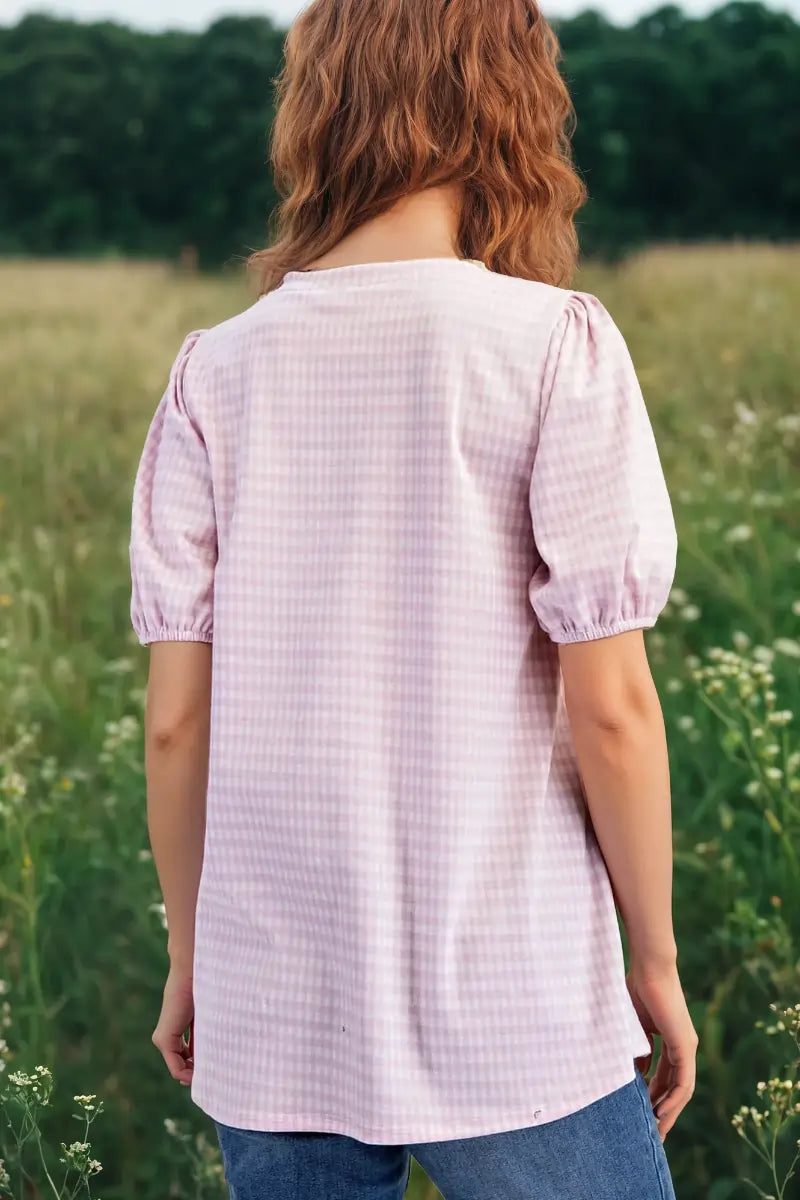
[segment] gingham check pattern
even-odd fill
[[[497,1132],[563,1117],[634,1079],[633,1058],[650,1050],[625,986],[622,946],[608,875],[587,814],[564,705],[557,644],[653,625],[673,582],[678,538],[653,433],[625,341],[594,296],[496,274],[461,259],[419,259],[290,272],[281,286],[235,317],[185,339],[148,434],[134,488],[131,543],[133,624],[140,640],[214,640],[212,730],[205,856],[196,915],[194,1101],[211,1117],[238,1128],[338,1132],[372,1143],[409,1143]]]

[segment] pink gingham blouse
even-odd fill
[[[280,286],[228,321],[185,337],[147,436],[134,488],[131,537],[132,619],[139,641],[213,641],[212,717],[205,851],[196,918],[193,1101],[219,1122],[254,1130],[339,1132],[369,1143],[414,1143],[499,1132],[564,1117],[627,1083],[650,1046],[626,989],[622,946],[610,881],[588,816],[565,708],[557,645],[651,627],[668,598],[676,563],[677,535],[657,446],[626,343],[604,306],[592,295],[493,273],[472,260],[428,258],[289,272]]]

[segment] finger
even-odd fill
[[[187,1064],[181,1055],[168,1051],[162,1051],[162,1055],[170,1075],[175,1079],[182,1083],[190,1084],[193,1074],[193,1064]]]
[[[689,1068],[688,1073],[679,1076],[677,1081],[669,1091],[665,1099],[657,1104],[655,1110],[656,1119],[663,1139],[672,1127],[681,1111],[685,1108],[694,1092],[694,1072]]]
[[[672,1083],[672,1065],[669,1059],[666,1049],[662,1044],[655,1071],[648,1083],[648,1087],[651,1103],[655,1110],[659,1102],[666,1098]]]
[[[157,1030],[153,1036],[153,1042],[159,1050],[172,1077],[182,1082],[187,1083],[191,1081],[193,1070],[193,1061],[188,1054],[188,1048],[181,1035],[166,1035]]]
[[[170,1074],[173,1078],[182,1083],[187,1084],[191,1083],[193,1075],[193,1064],[188,1064],[178,1055],[172,1054],[168,1052],[163,1055],[166,1064]]]
[[[659,1105],[656,1114],[656,1121],[662,1142],[692,1097],[692,1089],[687,1087],[676,1087],[674,1091],[669,1093],[669,1097],[663,1104]]]
[[[662,1117],[669,1116],[675,1109],[679,1111],[687,1104],[693,1093],[694,1087],[693,1082],[683,1081],[677,1081],[670,1089],[666,1097],[655,1106],[656,1117]]]

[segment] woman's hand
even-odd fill
[[[661,1051],[655,1071],[648,1085],[662,1142],[693,1094],[695,1086],[698,1038],[689,1013],[676,965],[655,970],[639,967],[634,963],[625,980],[636,1011],[652,1045],[654,1034],[658,1034],[662,1042]]]
[[[152,1042],[160,1050],[171,1076],[187,1086],[191,1083],[193,1072],[193,1021],[194,1017],[193,982],[191,975],[173,967],[169,972],[164,990],[161,1012],[155,1029],[152,1035]],[[184,1032],[189,1027],[189,1041],[184,1040]]]

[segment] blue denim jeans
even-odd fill
[[[420,1164],[446,1200],[676,1200],[669,1169],[644,1078],[636,1066],[636,1079],[569,1116],[539,1125],[489,1135],[403,1145],[367,1144],[341,1134],[307,1132],[289,1133],[240,1130],[215,1122],[232,1200],[402,1200],[408,1183],[412,1155]]]

